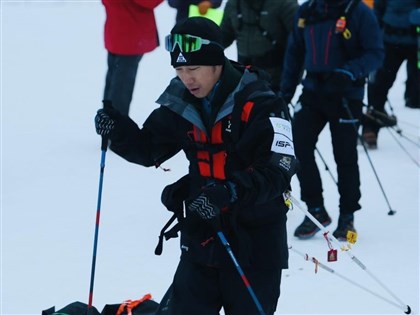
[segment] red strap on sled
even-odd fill
[[[126,309],[126,314],[128,315],[132,315],[132,310],[138,306],[138,305],[147,300],[149,300],[152,298],[151,294],[146,294],[140,299],[132,301],[133,300],[127,300],[122,303],[119,307],[117,311],[116,315],[121,315]]]

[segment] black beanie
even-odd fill
[[[222,32],[218,25],[208,18],[200,17],[191,17],[176,24],[171,31],[171,34],[187,34],[196,36],[218,43],[219,45],[212,43],[208,45],[202,45],[200,50],[189,53],[181,52],[179,47],[177,44],[174,51],[170,53],[171,55],[171,64],[174,68],[179,66],[194,65],[224,65],[224,50],[222,44]]]

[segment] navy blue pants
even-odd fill
[[[106,75],[106,79],[103,99],[112,101],[113,106],[123,114],[128,115],[133,93],[139,63],[143,55],[132,55],[128,56],[124,55],[117,55],[109,52],[107,61],[108,65],[108,70]]]
[[[315,150],[319,135],[328,122],[331,134],[332,150],[337,167],[339,200],[340,213],[352,213],[360,208],[359,201],[361,196],[360,187],[360,178],[358,164],[357,144],[358,136],[357,131],[362,114],[363,102],[350,100],[347,105],[351,114],[349,114],[341,98],[333,98],[304,90],[299,102],[295,107],[295,113],[293,119],[293,134],[296,156],[300,163],[300,169],[297,174],[301,190],[301,199],[306,202],[308,208],[319,207],[324,205],[322,182],[315,158]]]
[[[223,306],[226,315],[260,315],[255,304],[238,272],[232,264],[231,268],[223,269],[208,267],[192,263],[184,259],[180,261],[176,272],[172,286],[171,310],[170,314],[177,315],[218,315]],[[252,270],[244,268],[244,272],[265,312],[266,315],[270,315],[274,314],[280,294],[281,269],[269,270]]]

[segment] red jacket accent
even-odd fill
[[[105,48],[112,53],[122,55],[137,55],[146,53],[152,51],[159,45],[157,28],[153,9],[158,6],[164,0],[101,0],[106,9],[106,18],[104,30],[104,34]]]

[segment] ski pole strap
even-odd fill
[[[124,313],[125,310],[127,315],[132,315],[132,310],[138,306],[138,305],[147,300],[149,300],[152,298],[151,294],[145,294],[141,299],[135,300],[127,300],[122,303],[119,307],[117,311],[116,315],[120,315]]]
[[[159,240],[157,245],[155,249],[155,255],[161,255],[161,254],[163,250],[163,239],[167,240],[171,238],[175,238],[178,237],[178,232],[179,232],[181,228],[179,223],[178,223],[172,228],[168,231],[167,230],[172,223],[177,219],[177,215],[175,212],[172,216],[164,226],[161,231],[159,236]]]

